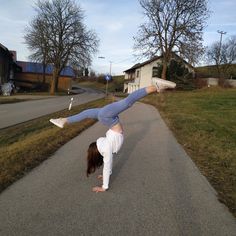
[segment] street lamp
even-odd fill
[[[108,94],[108,83],[111,78],[111,71],[112,65],[112,61],[109,61],[110,65],[110,68],[109,75],[107,75],[105,76],[106,84],[106,97]],[[101,59],[105,59],[105,57],[104,56],[100,56],[97,58]]]

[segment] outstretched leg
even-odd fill
[[[68,117],[67,116],[67,121],[68,125],[70,123],[78,122],[87,118],[96,119],[98,119],[98,114],[101,108],[96,108],[92,109],[88,109],[78,114]]]
[[[82,121],[83,120],[87,118],[96,119],[98,119],[102,123],[107,126],[111,127],[119,122],[118,114],[130,107],[138,100],[150,93],[157,91],[156,87],[154,86],[148,86],[150,87],[143,88],[136,91],[131,94],[126,98],[120,101],[112,103],[101,108],[88,109],[78,114],[69,117],[63,118],[54,119],[50,119],[50,122],[57,126],[61,128],[63,128],[65,124],[69,124]]]
[[[61,128],[63,128],[65,124],[76,123],[74,122],[79,122],[87,118],[96,119],[98,119],[98,114],[101,108],[95,108],[93,109],[88,109],[78,114],[65,118],[54,119],[50,119],[50,122],[57,126]]]

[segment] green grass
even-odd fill
[[[158,98],[154,95],[147,97],[144,101],[152,104],[157,107],[166,122],[174,133],[177,139],[182,145],[202,172],[218,192],[219,200],[227,205],[236,217],[236,89],[224,89],[216,88],[214,89],[207,89],[190,92],[178,92],[162,94]]]
[[[83,121],[69,126],[63,129],[60,129],[50,123],[49,118],[64,117],[78,113],[88,108],[99,107],[109,103],[111,101],[110,97],[105,99],[102,99],[85,104],[73,107],[72,111],[65,110],[20,124],[0,130],[0,192],[31,169],[39,164],[50,156],[60,147],[88,127],[92,125],[96,121],[89,119]]]
[[[120,76],[113,76],[113,80],[109,82],[108,83],[108,92],[110,93],[114,93],[118,91],[118,92],[123,91],[124,83],[124,76],[122,75]],[[104,92],[106,91],[106,81],[102,80],[99,81],[87,79],[87,80],[78,81],[81,86],[87,87],[100,90]]]
[[[99,90],[105,92],[106,88],[106,84],[101,83],[94,81],[95,82],[91,81],[84,81],[80,82],[77,84],[83,87],[86,87]],[[110,86],[108,86],[108,90],[109,89],[108,91],[110,90]]]

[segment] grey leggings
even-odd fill
[[[137,90],[132,93],[127,97],[117,102],[114,102],[105,106],[101,108],[88,109],[78,114],[68,117],[67,116],[68,123],[71,123],[78,122],[84,119],[89,118],[96,119],[100,121],[103,124],[111,128],[113,126],[119,123],[119,119],[118,115],[122,112],[130,107],[137,101],[142,98],[146,96],[147,94],[146,88],[142,88],[138,90]]]

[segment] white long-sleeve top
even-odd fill
[[[96,142],[99,153],[103,156],[103,164],[104,162],[103,171],[103,183],[102,188],[107,189],[109,188],[109,182],[110,176],[112,172],[113,154],[118,152],[122,146],[124,137],[122,133],[118,133],[110,129],[106,132],[106,137],[102,137],[98,139],[97,140]]]

